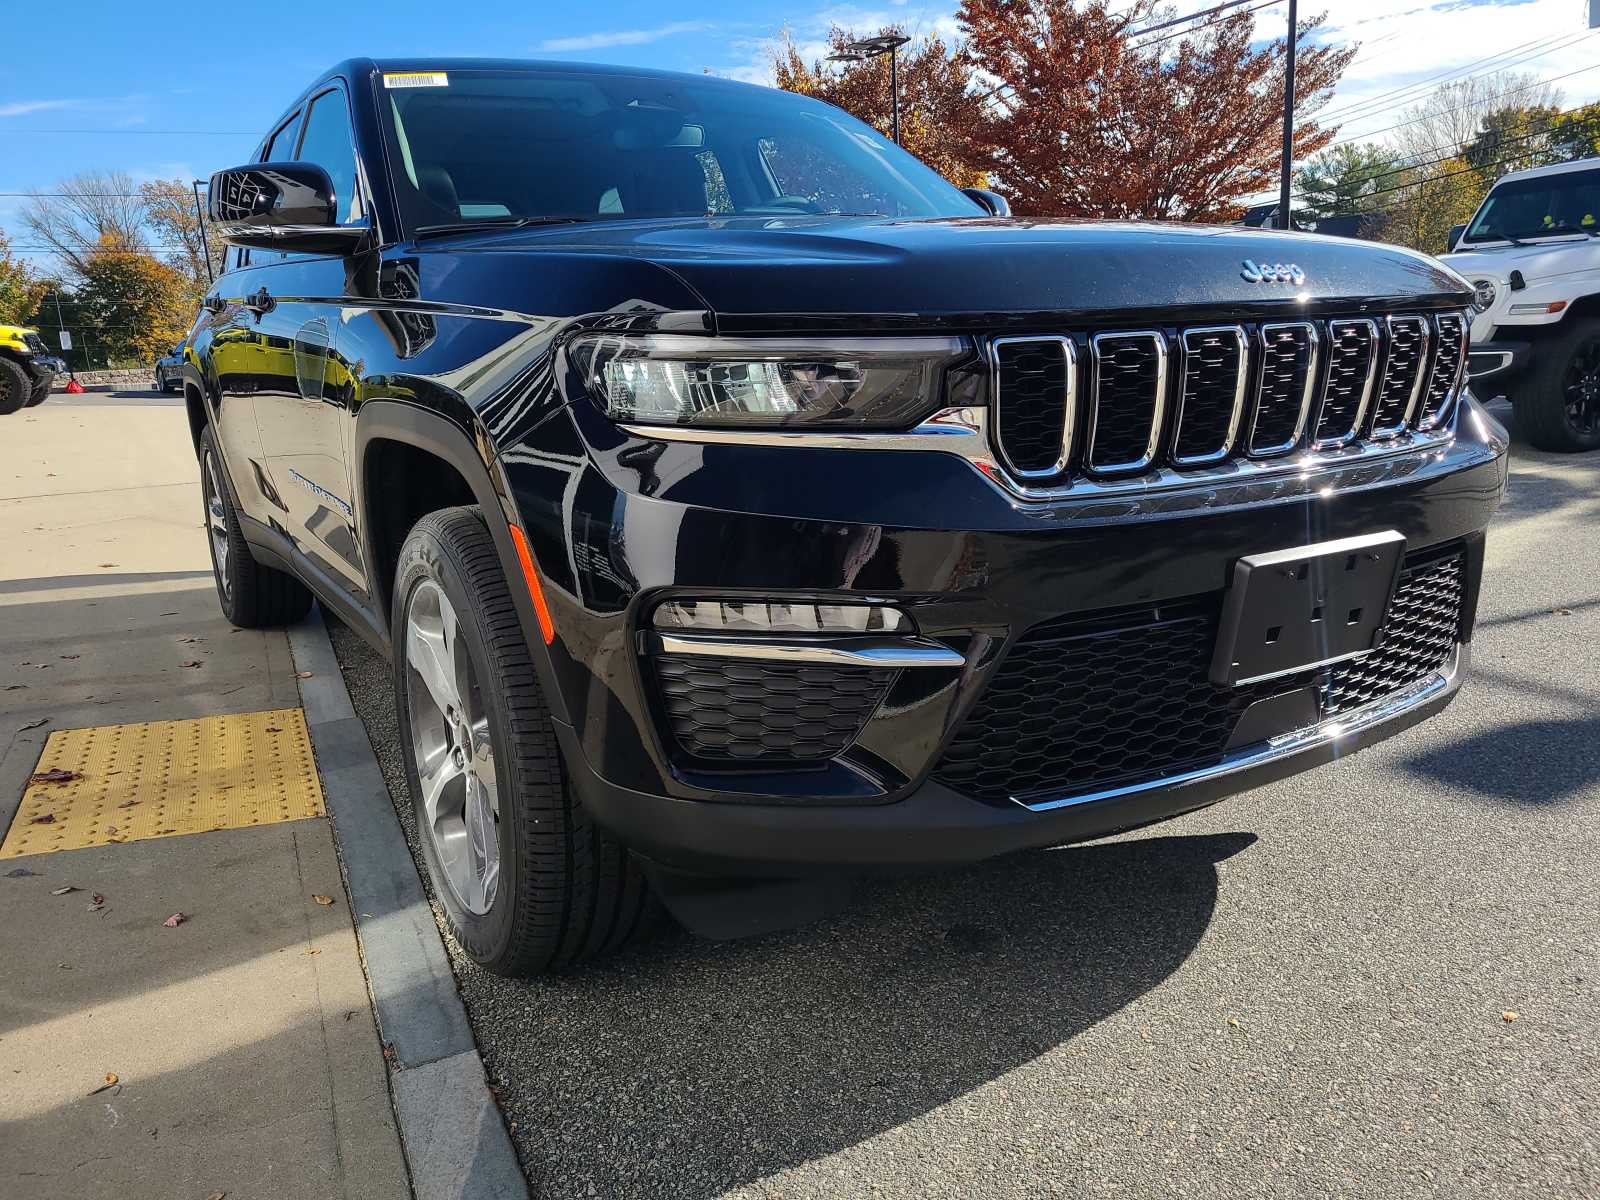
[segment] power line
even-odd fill
[[[1430,86],[1452,81],[1478,67],[1544,42],[1540,51],[1516,63],[1502,63],[1484,74],[1491,74],[1565,48],[1592,35],[1594,31],[1586,31],[1572,36],[1562,34],[1532,40],[1512,48],[1414,82],[1405,86],[1371,96],[1342,108],[1335,108],[1319,115],[1319,120],[1357,120],[1374,112],[1401,102],[1398,98],[1408,93],[1420,93],[1430,90]]]
[[[1216,24],[1284,3],[1286,0],[1266,0],[1254,7],[1239,13],[1232,13],[1225,17],[1220,17],[1179,32],[1139,43],[1129,48],[1141,50],[1168,41],[1188,36],[1197,30]]]
[[[1235,8],[1252,0],[1227,0],[1225,2],[1204,10],[1181,17],[1175,18],[1136,30],[1128,31],[1125,36],[1129,39],[1215,15],[1225,10]],[[1281,2],[1281,0],[1272,0],[1272,2]]]
[[[0,133],[40,134],[47,135],[123,135],[128,134],[174,136],[234,136],[257,137],[260,131],[192,130],[169,130],[128,127],[124,128],[20,128],[0,125]]]
[[[1378,130],[1332,142],[1325,150],[1355,142],[1372,140],[1380,135],[1450,113],[1473,107],[1470,103],[1431,113]],[[1520,88],[1513,89],[1501,94],[1500,99],[1592,71],[1600,68],[1600,63],[1596,63],[1549,79],[1536,81]]]

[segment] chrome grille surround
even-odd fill
[[[1090,338],[1093,378],[1089,410],[1085,458],[1086,469],[1103,474],[1131,472],[1145,469],[1154,462],[1160,443],[1166,394],[1168,352],[1166,335],[1156,330],[1097,333]],[[1148,428],[1140,453],[1134,457],[1120,456],[1107,461],[1098,454],[1101,443],[1110,441],[1113,432],[1125,442],[1136,441],[1137,430]],[[1153,349],[1153,373],[1146,379],[1145,361],[1137,357],[1137,342],[1148,341]],[[1149,404],[1148,421],[1131,406]],[[1107,406],[1117,404],[1119,410],[1113,413]],[[1133,411],[1121,411],[1124,404]]]
[[[1347,445],[1360,436],[1370,407],[1376,379],[1380,344],[1377,324],[1369,318],[1332,320],[1328,322],[1328,374],[1312,440],[1312,449],[1319,450]]]
[[[1076,347],[1071,337],[1036,335],[995,338],[989,344],[989,358],[991,390],[997,401],[994,407],[994,446],[1009,472],[1021,479],[1042,479],[1057,476],[1066,469],[1072,454],[1077,413],[1077,390]],[[1061,412],[1060,451],[1054,462],[1042,468],[1023,468],[1013,461],[1014,447],[1008,452],[1004,412],[1008,405],[999,401],[1007,392],[1007,365],[1003,360],[1006,348],[1030,345],[1059,347],[1062,356],[1064,376],[1060,399]]]
[[[1371,428],[1368,435],[1376,441],[1397,437],[1412,423],[1427,375],[1426,368],[1429,359],[1431,321],[1423,315],[1386,317],[1387,355]]]
[[[1417,426],[1422,429],[1434,428],[1448,416],[1450,406],[1460,387],[1469,349],[1469,326],[1461,313],[1440,313],[1433,316],[1433,331],[1437,347],[1422,404],[1416,419]]]
[[[1304,435],[1316,389],[1319,353],[1319,339],[1315,325],[1309,322],[1264,323],[1259,330],[1261,354],[1257,378],[1256,397],[1247,444],[1248,454],[1257,457],[1269,457],[1287,453],[1296,448]],[[1289,434],[1262,445],[1263,425],[1273,435]]]
[[[1187,327],[1181,335],[1182,373],[1175,414],[1171,462],[1180,469],[1216,464],[1227,458],[1233,448],[1243,418],[1249,362],[1248,337],[1241,325]],[[1202,444],[1218,445],[1216,450],[1185,453],[1186,437],[1199,428]],[[1200,403],[1208,393],[1214,393],[1225,405],[1209,405],[1210,421],[1202,417]]]

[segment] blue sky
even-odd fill
[[[451,3],[446,0],[275,0],[233,8],[234,22],[223,18],[224,7],[159,0],[71,0],[67,5],[29,9],[28,52],[0,55],[0,193],[40,189],[87,167],[122,169],[136,178],[205,176],[248,155],[261,132],[293,94],[328,64],[352,55],[490,55],[638,64],[763,81],[770,46],[786,26],[802,44],[818,50],[830,22],[865,30],[895,21],[914,31],[954,32],[955,0],[860,0],[856,3],[809,3],[803,0],[701,0],[694,6],[615,0],[604,3]],[[1504,61],[1558,82],[1569,104],[1600,96],[1600,34],[1569,42],[1584,33],[1583,0],[1326,0],[1330,39],[1364,44],[1332,107],[1345,108],[1530,42],[1529,49]],[[1393,105],[1379,104],[1344,127],[1340,137],[1380,130],[1393,121]],[[0,194],[0,227],[20,243],[15,197]],[[1256,14],[1263,34],[1283,21],[1281,5]],[[1214,0],[1181,0],[1172,12],[1199,11]],[[1318,0],[1301,0],[1302,13],[1318,11]]]

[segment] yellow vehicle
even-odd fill
[[[49,394],[54,376],[66,368],[62,360],[50,353],[36,331],[24,327],[0,324],[0,416],[41,403]]]

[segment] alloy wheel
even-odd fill
[[[1600,338],[1592,338],[1578,347],[1569,365],[1563,385],[1564,406],[1568,422],[1572,430],[1581,436],[1593,435],[1600,426]]]
[[[230,596],[231,584],[228,570],[230,543],[226,512],[214,455],[207,453],[205,457],[205,473],[203,487],[208,531],[217,583],[225,599]]]
[[[406,696],[412,748],[421,792],[418,823],[431,844],[446,884],[461,907],[479,916],[488,912],[496,897],[500,869],[499,808],[494,745],[477,669],[460,632],[458,617],[442,588],[433,580],[423,580],[410,596],[405,623]]]

